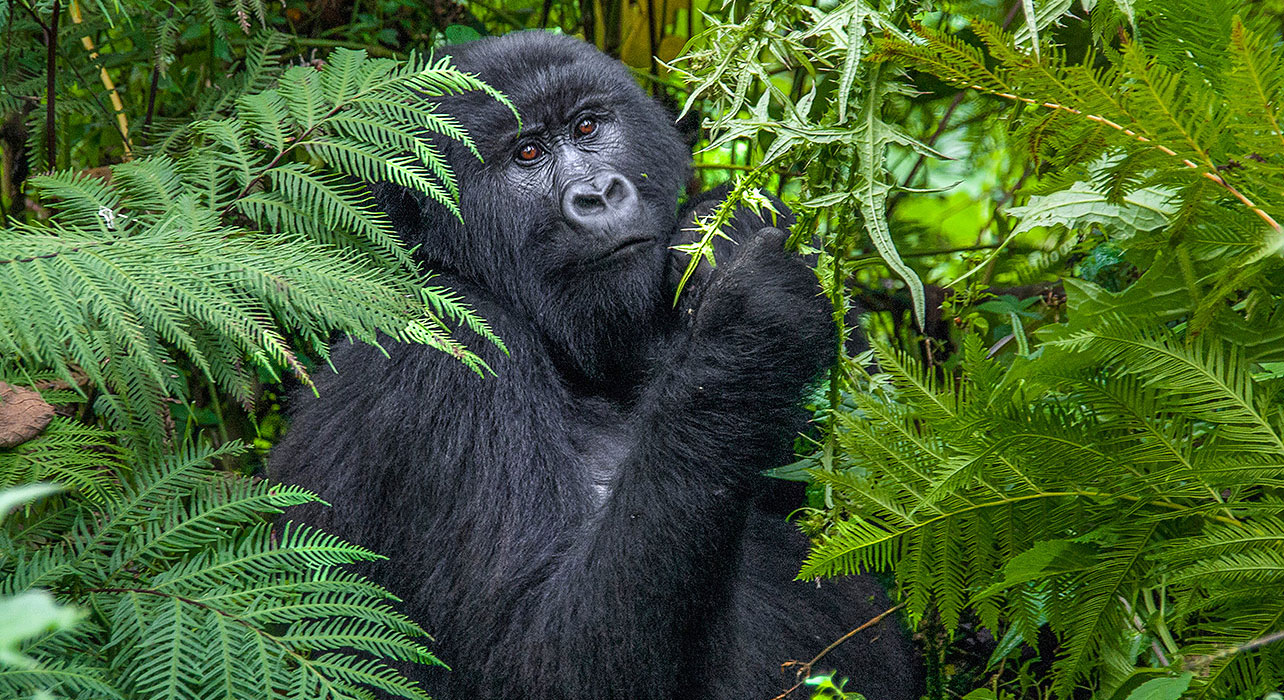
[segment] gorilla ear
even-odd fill
[[[421,226],[421,197],[408,189],[391,183],[377,182],[369,186],[378,208],[386,213],[392,221],[394,228],[406,243],[410,243],[410,239]]]
[[[453,240],[461,234],[458,219],[444,207],[428,196],[395,184],[379,182],[368,185],[378,209],[387,214],[395,232],[403,244],[415,251],[414,256],[420,260],[439,267],[449,267],[452,260]]]

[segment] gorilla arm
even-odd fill
[[[514,612],[491,677],[507,679],[504,696],[670,698],[700,681],[686,659],[697,658],[702,629],[725,608],[727,588],[734,579],[738,540],[748,502],[749,481],[791,445],[798,402],[804,388],[833,358],[833,330],[813,273],[800,260],[783,252],[784,233],[767,228],[747,242],[734,260],[719,269],[694,316],[692,326],[655,365],[663,369],[652,377],[632,415],[631,448],[618,468],[609,498],[573,532],[542,584]]]
[[[427,676],[439,697],[499,697],[530,699],[603,697],[671,699],[699,682],[704,628],[723,622],[752,477],[790,449],[797,403],[807,382],[832,360],[833,342],[829,313],[812,273],[800,259],[783,253],[783,233],[766,228],[715,270],[687,329],[672,339],[619,432],[622,445],[608,496],[596,505],[576,465],[581,459],[568,436],[582,416],[529,322],[513,316],[478,289],[461,289],[513,350],[511,358],[478,344],[498,375],[480,380],[444,353],[421,346],[390,344],[386,361],[367,345],[341,345],[333,357],[340,374],[317,377],[325,401],[306,399],[296,407],[293,427],[272,455],[273,476],[316,489],[336,508],[291,513],[391,557],[371,566],[374,576],[409,603],[409,613],[439,639],[442,658],[456,670]]]

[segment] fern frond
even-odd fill
[[[335,165],[367,182],[389,182],[419,192],[427,194],[442,204],[457,217],[462,217],[456,202],[448,197],[442,199],[445,194],[441,186],[434,181],[430,172],[411,156],[399,154],[391,150],[372,150],[365,143],[349,139],[301,141],[298,145],[306,147]]]
[[[32,669],[7,667],[0,669],[0,693],[9,697],[32,697],[41,692],[54,691],[63,696],[74,697],[98,697],[125,700],[125,696],[108,682],[102,669],[95,666],[65,661],[45,661],[40,667]]]
[[[61,417],[56,418],[35,438],[8,449],[0,449],[0,488],[8,488],[24,483],[47,481],[59,483],[75,490],[91,501],[101,503],[113,500],[119,492],[115,474],[124,469],[128,452],[113,442],[114,434]]]
[[[313,495],[297,487],[273,485],[212,471],[211,460],[237,456],[245,447],[233,443],[220,449],[189,446],[169,458],[147,459],[134,471],[121,475],[121,493],[89,509],[72,500],[58,506],[77,517],[53,542],[33,539],[21,544],[0,531],[0,551],[7,556],[0,570],[0,592],[19,592],[46,585],[95,611],[103,625],[81,625],[72,636],[45,636],[24,649],[41,666],[25,676],[0,674],[0,689],[45,687],[74,695],[84,682],[100,697],[232,697],[293,698],[311,687],[311,697],[365,697],[374,689],[402,698],[424,698],[423,692],[382,659],[421,664],[440,664],[420,641],[424,630],[390,606],[396,599],[379,586],[338,567],[377,556],[323,532],[287,524],[276,531],[270,520],[285,507],[315,500]],[[86,660],[74,670],[89,680],[62,679],[66,657]],[[361,651],[359,658],[340,651]]]
[[[1230,34],[1230,54],[1231,66],[1225,93],[1243,98],[1230,101],[1231,125],[1237,140],[1245,150],[1269,152],[1284,149],[1284,130],[1281,126],[1281,99],[1284,95],[1284,60],[1280,55],[1278,47],[1246,28],[1240,17],[1234,17]]]
[[[51,174],[31,177],[31,183],[46,195],[61,200],[59,222],[74,227],[93,230],[111,236],[119,235],[126,223],[125,219],[116,220],[116,213],[120,207],[120,197],[100,178],[92,175],[65,171]]]
[[[1236,348],[1214,339],[1203,337],[1184,344],[1166,330],[1141,328],[1112,324],[1078,333],[1054,344],[1078,349],[1091,354],[1110,366],[1124,366],[1129,373],[1142,379],[1147,387],[1164,392],[1168,406],[1191,417],[1220,426],[1220,435],[1243,446],[1279,453],[1284,452],[1284,442],[1260,408],[1256,397],[1249,367]]]
[[[507,355],[509,351],[502,339],[496,335],[489,324],[475,312],[458,291],[446,287],[436,286],[426,286],[421,291],[421,298],[432,314],[447,321],[464,326],[483,339],[495,345]]]
[[[282,204],[308,211],[309,221],[291,220],[279,215],[268,220],[279,230],[311,234],[322,242],[338,246],[353,236],[362,242],[361,247],[396,264],[411,268],[413,264],[408,253],[397,236],[387,215],[375,207],[372,197],[365,186],[345,181],[337,176],[325,174],[303,164],[293,163],[276,167],[267,172],[275,195],[280,195]],[[248,197],[237,201],[237,207],[247,214],[286,212],[284,208],[273,210],[266,206],[260,207],[256,203],[266,203],[264,197],[247,202]]]
[[[1056,663],[1061,673],[1054,687],[1063,697],[1069,697],[1078,680],[1088,673],[1090,667],[1099,657],[1099,651],[1117,643],[1116,639],[1131,629],[1124,601],[1129,599],[1152,550],[1158,527],[1158,523],[1151,523],[1126,534],[1116,546],[1098,556],[1096,568],[1082,578],[1081,586],[1076,589],[1077,604],[1068,610],[1062,623],[1065,635],[1064,654]]]
[[[318,71],[310,66],[295,66],[285,71],[277,88],[277,92],[287,105],[290,118],[297,123],[306,132],[316,127],[327,114],[329,110],[323,95]]]

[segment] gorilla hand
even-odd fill
[[[765,226],[746,238],[734,257],[713,269],[706,291],[688,316],[692,322],[682,341],[673,348],[674,354],[657,364],[669,368],[651,383],[652,394],[661,397],[652,410],[685,427],[681,442],[699,446],[694,452],[713,455],[704,465],[715,481],[727,486],[746,485],[759,470],[793,461],[792,440],[805,425],[805,415],[796,409],[809,383],[835,359],[836,342],[830,307],[805,259],[784,250],[785,232]]]
[[[735,257],[712,271],[708,289],[694,311],[693,342],[734,342],[746,356],[767,364],[765,376],[783,377],[792,382],[807,381],[833,362],[835,357],[834,327],[831,307],[821,291],[815,275],[804,258],[784,250],[787,233],[774,227],[764,227],[741,243]],[[797,368],[791,372],[779,372],[784,363]]]

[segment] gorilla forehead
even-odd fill
[[[551,125],[570,119],[575,111],[589,103],[612,105],[650,105],[650,101],[622,65],[581,40],[571,37],[535,30],[482,39],[450,48],[453,63],[458,69],[475,74],[508,97],[518,107],[525,127],[535,124]],[[510,111],[472,94],[465,96],[469,125],[492,133],[516,127]],[[623,116],[644,116],[625,109]],[[645,116],[651,116],[651,109],[645,109]]]

